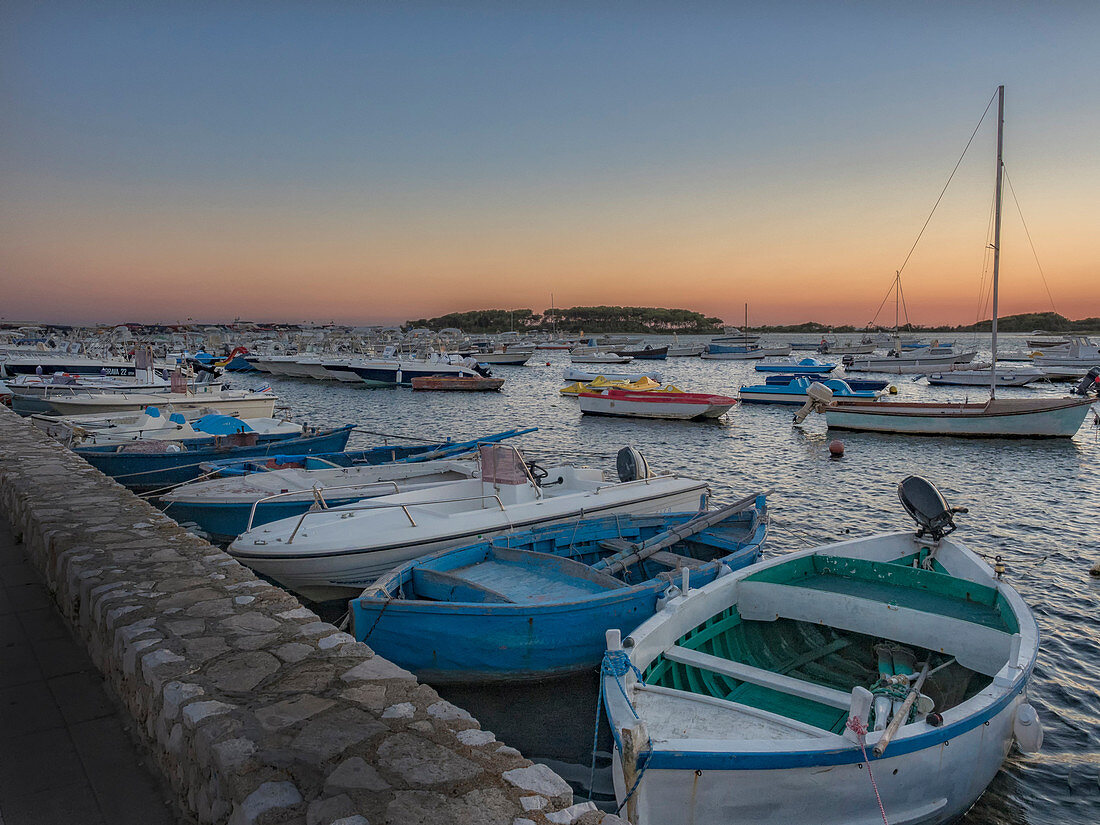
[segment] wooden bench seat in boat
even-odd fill
[[[851,705],[851,694],[810,682],[676,645],[665,651],[663,655],[668,660],[728,676],[742,682],[746,682],[846,711]]]
[[[829,556],[798,559],[802,568],[818,559],[817,568],[784,571],[781,565],[744,578],[737,586],[737,609],[743,620],[772,621],[782,617],[875,636],[955,656],[960,665],[986,675],[992,676],[1007,662],[1016,628],[999,608],[1000,595],[994,588],[967,582],[965,591],[936,591],[948,575],[880,562],[845,560],[843,568],[838,570]]]
[[[707,563],[701,560],[667,551],[661,550],[651,554],[646,558],[673,570],[678,570],[684,568],[697,569],[702,567]],[[612,550],[616,552],[633,552],[638,549],[638,545],[623,539],[609,539],[600,541],[601,548]]]

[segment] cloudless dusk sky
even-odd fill
[[[1100,3],[942,2],[494,2],[5,2],[0,13],[0,317],[62,321],[289,320],[391,322],[483,307],[532,307],[614,304],[685,307],[740,322],[747,301],[751,323],[864,323],[872,319],[998,84],[1006,85],[1005,164],[1012,186],[1005,197],[1001,289],[1003,314],[1052,309],[1074,318],[1100,314]],[[911,321],[971,323],[978,317],[994,175],[994,105],[902,276]]]

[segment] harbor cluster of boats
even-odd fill
[[[1020,596],[977,554],[951,536],[958,512],[925,480],[910,476],[899,485],[899,502],[918,527],[764,558],[770,519],[767,489],[716,507],[705,480],[654,470],[636,449],[620,449],[613,474],[563,461],[533,462],[516,443],[531,430],[508,430],[465,441],[413,441],[346,450],[352,426],[308,427],[283,419],[149,407],[109,416],[33,416],[32,420],[117,481],[157,502],[169,516],[226,544],[232,557],[308,600],[347,600],[349,631],[384,656],[432,683],[509,683],[601,669],[601,712],[613,735],[612,773],[621,812],[633,823],[790,822],[808,810],[830,812],[825,821],[875,823],[881,807],[892,822],[944,823],[963,813],[987,787],[1014,742],[1027,753],[1041,748],[1042,727],[1025,694],[1040,641],[1035,620]],[[783,788],[761,803],[760,786]]]

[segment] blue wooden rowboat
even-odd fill
[[[652,615],[686,574],[695,588],[758,560],[767,534],[765,495],[755,495],[739,502],[740,512],[672,513],[597,518],[546,526],[427,556],[396,568],[349,603],[354,635],[382,656],[414,672],[421,679],[436,683],[509,681],[552,677],[597,667],[605,647],[604,632],[610,628],[633,628]],[[690,532],[686,525],[703,515],[722,520],[679,541],[677,534],[659,550],[639,561],[621,561],[633,546],[665,537],[671,529]]]
[[[738,395],[743,403],[772,403],[794,405],[804,404],[808,400],[807,390],[812,383],[820,383],[832,390],[834,398],[846,398],[876,400],[881,396],[881,392],[866,390],[854,390],[842,379],[821,379],[805,376],[801,376],[787,384],[770,384],[742,386]]]
[[[847,375],[843,380],[853,390],[859,391],[866,390],[879,391],[887,389],[889,385],[889,381],[884,380],[862,379],[857,379]],[[766,375],[765,380],[766,385],[781,384],[788,384],[804,376],[789,374],[781,375]]]
[[[520,429],[512,429],[465,441],[457,442],[449,441],[410,445],[384,445],[361,450],[305,454],[281,453],[267,456],[220,459],[204,463],[202,469],[204,473],[215,471],[222,477],[246,475],[255,472],[263,472],[288,468],[299,468],[313,470],[404,462],[419,462],[454,457],[475,451],[483,444],[492,443],[538,431],[536,427]]]
[[[148,442],[123,445],[107,445],[78,448],[73,451],[99,470],[135,492],[147,492],[195,480],[202,474],[201,465],[205,462],[228,457],[256,457],[288,452],[305,454],[337,452],[345,449],[354,425],[347,425],[336,428],[307,428],[303,434],[256,444],[253,433],[235,433],[216,440],[214,444],[204,444],[192,449],[184,444],[171,444],[168,452],[139,452]]]

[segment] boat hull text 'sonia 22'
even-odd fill
[[[620,469],[620,482],[605,481],[601,470],[564,465],[544,468],[525,462],[516,448],[491,444],[480,448],[481,478],[442,483],[429,489],[378,497],[366,503],[321,510],[263,525],[240,535],[228,550],[237,560],[310,600],[356,596],[379,576],[399,564],[435,551],[457,547],[510,531],[589,516],[697,510],[704,506],[709,492],[705,482],[673,475],[650,475],[643,460],[635,463],[635,469]]]
[[[899,498],[920,526],[919,532],[886,534],[799,551],[733,573],[675,599],[621,642],[612,630],[602,673],[602,696],[615,740],[613,771],[616,793],[628,819],[637,825],[700,825],[810,822],[831,825],[874,825],[886,821],[911,825],[941,825],[963,814],[987,788],[1015,741],[1028,753],[1042,746],[1041,726],[1024,693],[1035,663],[1039,638],[1036,620],[1019,595],[967,547],[948,538],[955,512],[928,481],[912,476],[899,485]]]

